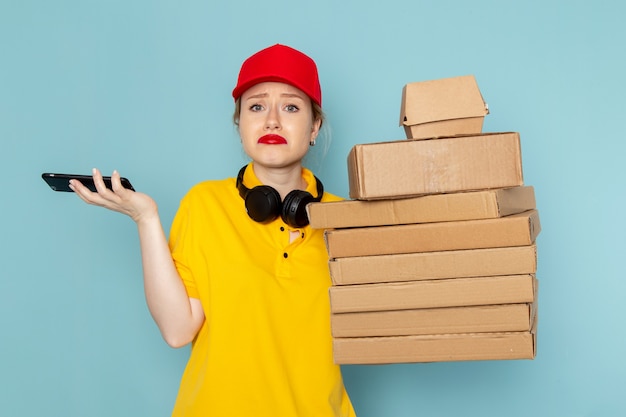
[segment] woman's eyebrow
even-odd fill
[[[284,93],[280,95],[283,97],[292,98],[296,98],[303,99],[302,95],[295,93]]]
[[[266,93],[261,93],[253,95],[252,95],[246,98],[249,99],[254,99],[267,97],[269,95]]]
[[[304,99],[302,95],[297,93],[281,93],[281,97],[290,98],[298,98],[302,100]],[[270,95],[267,93],[260,93],[252,95],[251,95],[246,98],[246,100],[264,98],[268,97]]]

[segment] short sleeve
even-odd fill
[[[189,264],[189,257],[190,243],[193,238],[193,230],[189,225],[191,219],[189,205],[187,200],[183,199],[174,218],[170,231],[169,240],[169,247],[173,261],[186,289],[188,297],[199,298],[199,294],[195,280]]]

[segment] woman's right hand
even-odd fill
[[[70,180],[70,188],[84,201],[89,204],[106,208],[110,210],[122,213],[127,215],[137,223],[143,220],[146,220],[158,215],[158,210],[155,201],[148,195],[124,188],[121,183],[120,175],[116,170],[111,175],[112,190],[105,187],[100,170],[93,168],[93,177],[97,192],[92,192],[79,181],[75,179]]]

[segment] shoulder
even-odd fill
[[[321,202],[328,202],[345,200],[343,198],[327,192],[324,192]]]
[[[210,193],[220,192],[221,193],[226,191],[231,190],[237,191],[236,186],[235,178],[223,178],[225,179],[208,180],[202,181],[192,186],[188,191],[185,196],[185,198],[190,197],[194,197]]]
[[[223,178],[225,179],[207,180],[197,183],[189,189],[182,199],[181,204],[184,205],[196,205],[211,201],[228,200],[235,196],[238,196],[238,192],[236,188],[236,183],[235,178]]]

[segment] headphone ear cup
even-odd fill
[[[248,213],[249,217],[258,222],[264,222],[273,220],[280,215],[281,209],[281,199],[279,193],[273,188],[269,186],[257,186],[247,192],[245,198],[245,206]]]
[[[287,195],[283,201],[281,215],[282,220],[288,225],[292,227],[303,227],[309,224],[309,220],[306,211],[306,205],[316,200],[309,192],[298,190],[294,190],[287,194]]]

